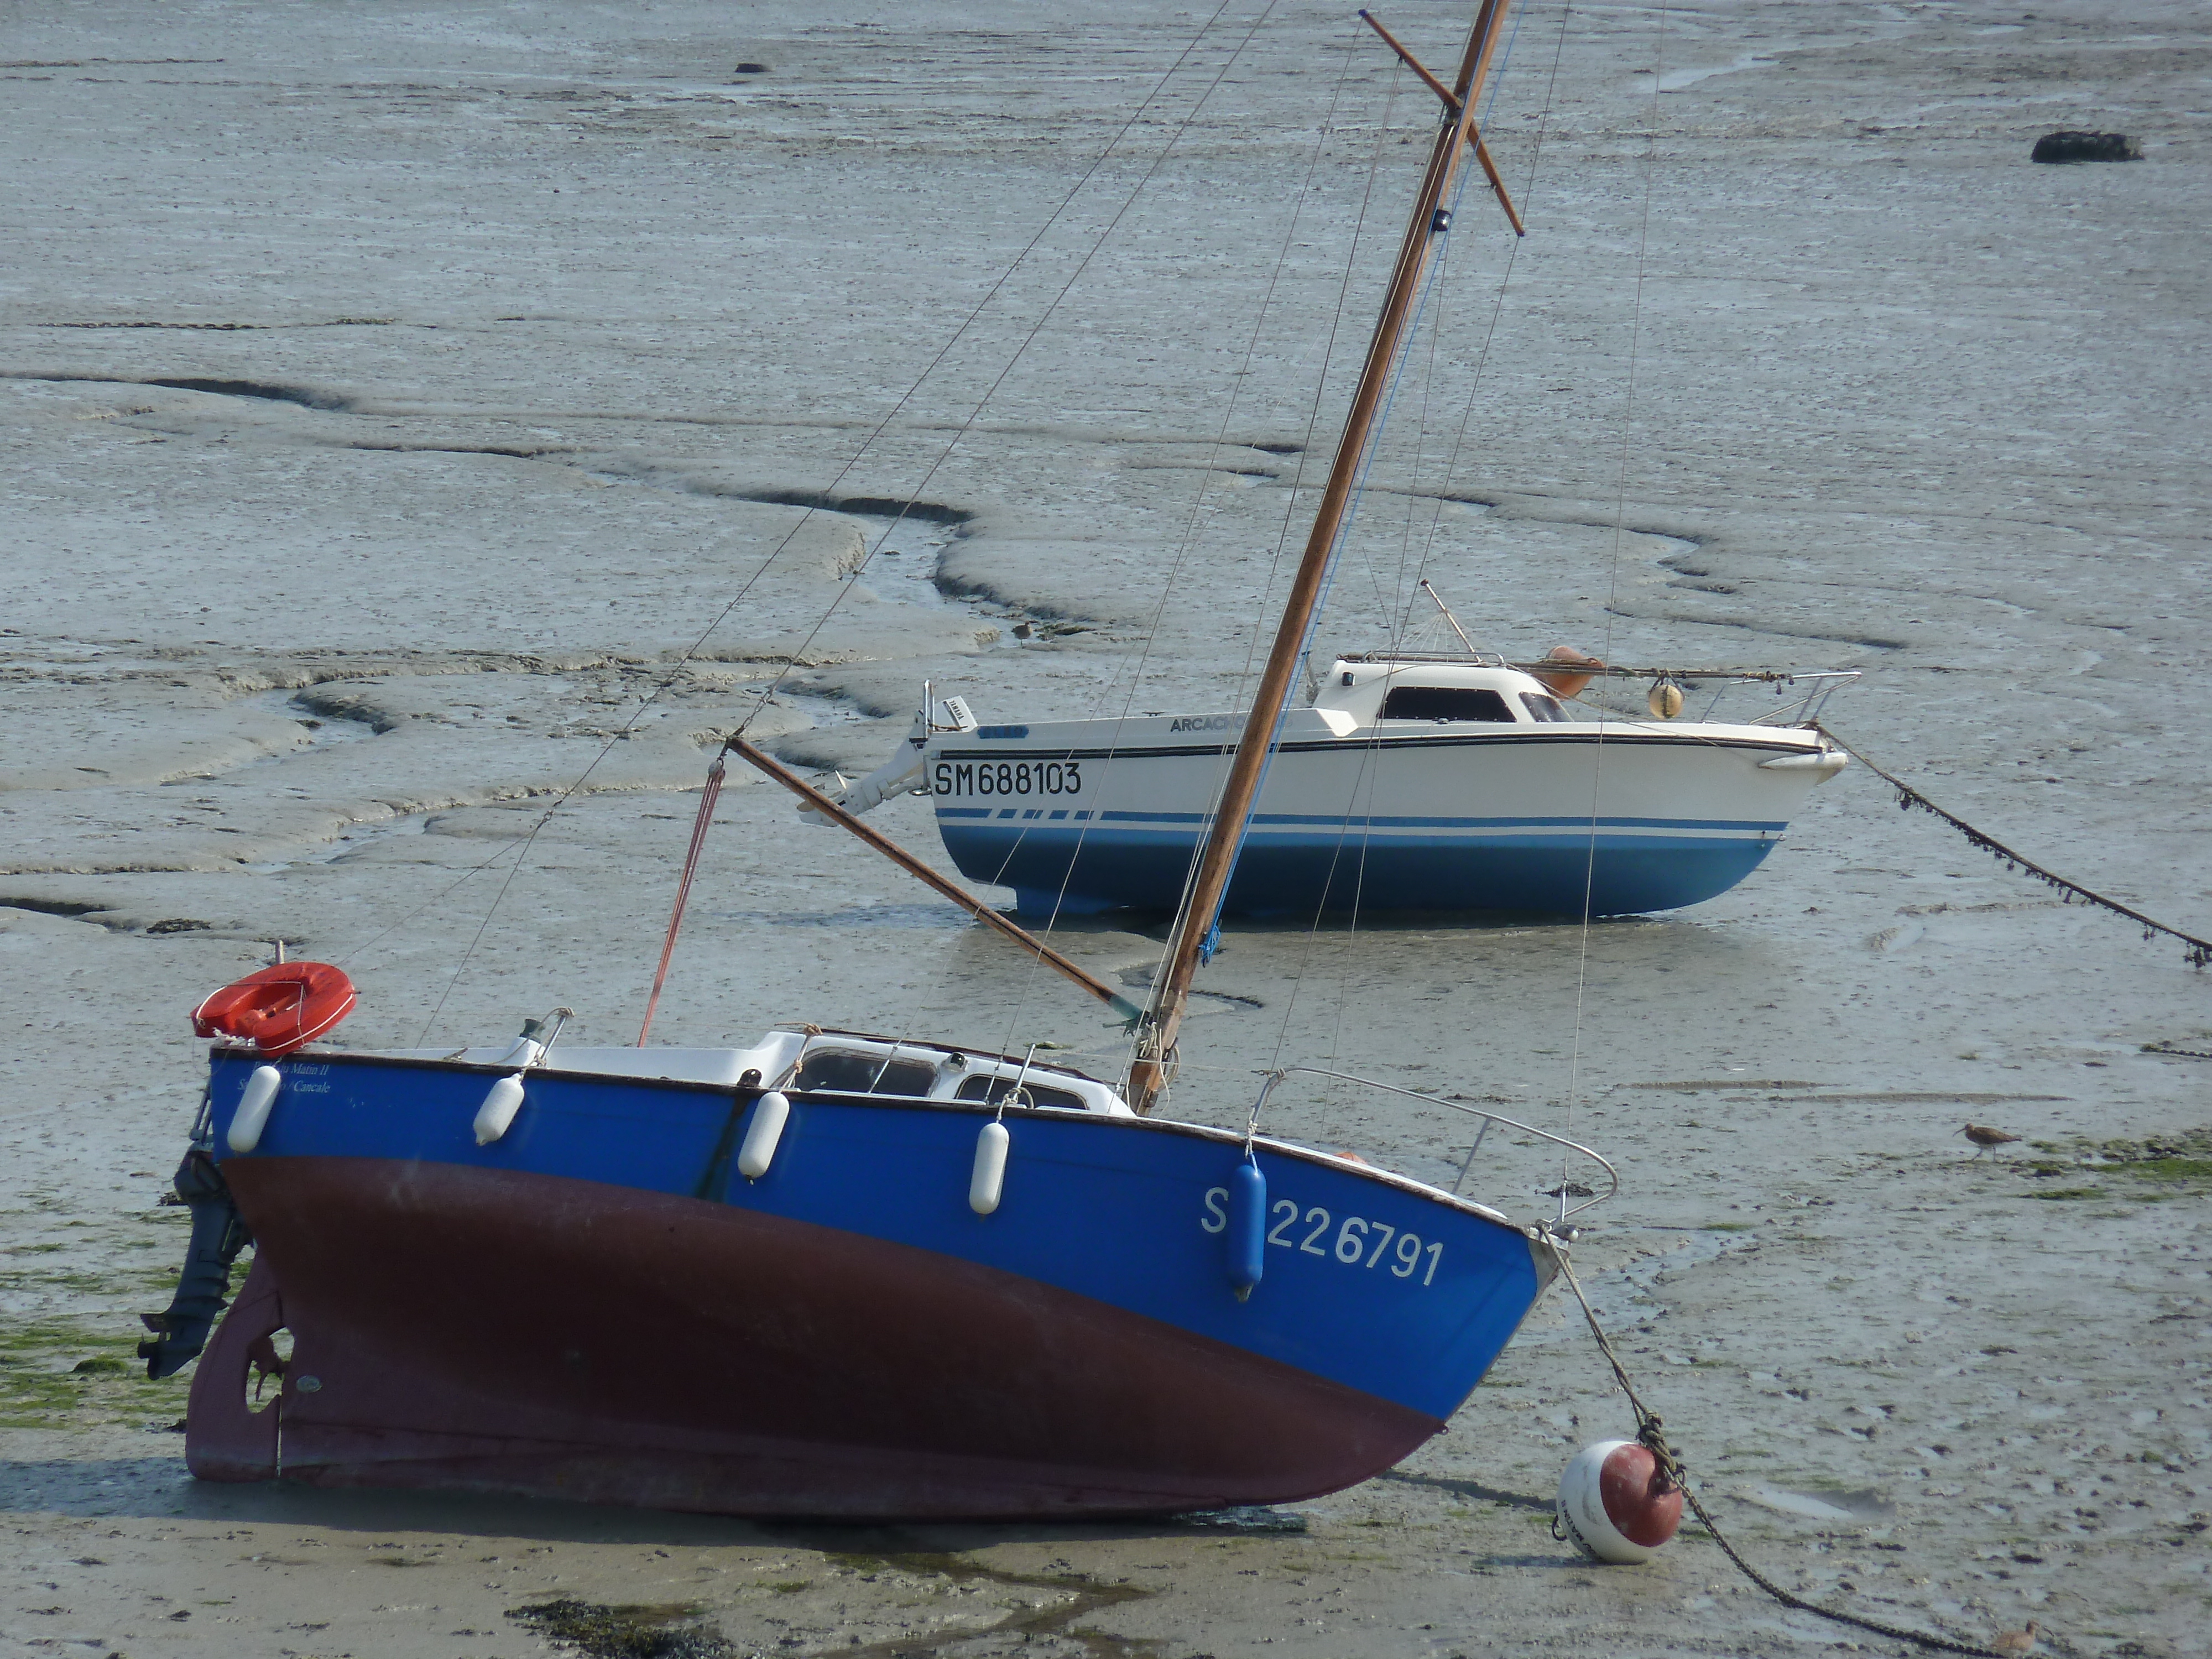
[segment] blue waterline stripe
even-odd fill
[[[1255,814],[1252,822],[1261,824],[1320,826],[1325,828],[1440,828],[1479,829],[1544,828],[1587,830],[1594,822],[1587,817],[1472,818],[1384,816],[1340,817],[1323,815]],[[1787,821],[1701,820],[1638,817],[1601,817],[1595,820],[1595,827],[1784,832]],[[1109,811],[1097,814],[1101,822],[1199,826],[1206,822],[1203,815],[1165,812],[1153,813]],[[935,810],[939,819],[989,819],[994,815],[993,807],[939,807]]]
[[[1632,828],[1784,832],[1787,821],[1699,820],[1644,817],[1600,817],[1594,821],[1587,816],[1542,817],[1468,817],[1255,814],[1251,821],[1256,824],[1304,825],[1329,828],[1508,829],[1519,828],[1588,829],[1594,823],[1600,828]],[[1202,814],[1108,811],[1097,814],[1102,822],[1201,825],[1206,821]],[[937,808],[939,817],[989,817],[992,809]]]

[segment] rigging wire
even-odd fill
[[[1349,291],[1355,273],[1401,77],[1402,65],[1393,65],[1382,119],[1377,125],[1351,241],[1305,422],[1305,426],[1254,624],[1248,633],[1246,654],[1237,680],[1236,702],[1242,704],[1248,696],[1260,640],[1265,635],[1265,622],[1297,519],[1299,495],[1322,418],[1322,404],[1350,298]],[[1203,850],[1201,842],[1190,854],[1175,913],[1179,917],[1188,907]],[[1217,811],[1231,758],[1224,752],[1209,797],[1208,817]],[[1125,1067],[1135,1064],[1139,1038],[1133,1032],[1125,1044],[1121,1060]]]
[[[1464,451],[1476,401],[1476,394],[1501,320],[1503,306],[1514,274],[1522,239],[1517,236],[1511,241],[1469,384],[1468,394],[1436,495],[1413,587],[1404,591],[1405,609],[1393,634],[1394,647],[1402,635],[1418,601],[1419,581],[1427,575],[1451,478]],[[1532,199],[1539,175],[1572,4],[1571,0],[1561,9],[1559,27],[1521,201],[1525,204]],[[1508,39],[1509,53],[1522,18],[1516,12],[1513,36]],[[1492,106],[1486,101],[1483,120],[1486,127]],[[1494,102],[1497,88],[1492,86],[1490,101]]]
[[[1358,456],[1346,506],[1324,563],[1319,590],[1300,642],[1299,659],[1309,659],[1334,586],[1343,550],[1349,542],[1377,454],[1379,433],[1387,425],[1441,267],[1441,260],[1425,271],[1416,297],[1413,319],[1401,337],[1388,372],[1388,389]],[[1268,738],[1254,800],[1263,795],[1279,745],[1290,708],[1286,701],[1276,712]],[[1202,842],[1189,865],[1171,942],[1182,929],[1201,926],[1200,919],[1187,913],[1194,892],[1203,849]],[[1236,829],[1236,843],[1231,856],[1231,874],[1241,857],[1250,827],[1250,817]],[[1227,903],[1226,886],[1213,915],[1204,920],[1208,939],[1217,939],[1220,916]],[[1220,791],[1225,787],[1228,752],[1224,747],[1224,763],[1206,822],[1218,815]],[[1455,212],[1468,179],[1462,171],[1457,183],[1452,210]],[[1211,944],[1201,947],[1201,961],[1211,959]]]
[[[971,410],[909,494],[913,497],[918,497],[927,488],[938,471],[957,450],[991,400],[1034,343],[1039,334],[1087,270],[1099,252],[1111,238],[1125,216],[1144,190],[1164,163],[1205,104],[1261,25],[1280,0],[1268,0],[1267,3],[1248,28],[1244,38],[1231,52],[1190,109],[1185,112],[1166,144],[1125,198],[1111,220],[1097,234],[1073,273],[1066,279],[1022,338],[1021,342],[986,389]],[[826,609],[794,656],[794,662],[787,662],[785,668],[770,684],[754,709],[738,726],[738,730],[740,734],[766,706],[791,666],[795,665],[795,659],[804,655],[806,649],[827,623],[847,593],[850,592],[853,579],[856,579],[865,568],[867,562],[865,558],[855,568],[851,578]],[[1163,78],[1160,84],[1163,88],[1182,63],[1197,46],[1232,0],[1222,0],[1222,3],[1206,26]],[[1072,202],[1083,185],[1112,151],[1109,145],[1109,151],[1102,154],[1099,159],[1063,204],[1063,210],[1067,202]],[[894,520],[890,529],[895,530],[911,507],[911,499],[901,509],[899,515]],[[1032,249],[1050,225],[1048,222],[1030,245]],[[1133,115],[1122,130],[1125,134],[1134,123],[1137,117]],[[1011,276],[1015,267],[1010,267],[1006,276]],[[1018,258],[1016,266],[1021,262]],[[1024,258],[1029,250],[1025,249]]]
[[[1443,335],[1443,310],[1440,305],[1431,333],[1427,369],[1423,380],[1420,412],[1416,422],[1413,465],[1406,499],[1406,524],[1394,586],[1397,602],[1382,605],[1378,596],[1387,642],[1394,652],[1401,648],[1404,632],[1403,617],[1409,615],[1414,602],[1405,582],[1413,525],[1418,514],[1420,471],[1429,427],[1429,405],[1436,379],[1437,356]],[[1525,13],[1516,8],[1495,75],[1490,80],[1474,130],[1478,135],[1486,132],[1511,61]],[[1441,514],[1452,462],[1448,461],[1437,490],[1429,536],[1432,541]],[[1455,192],[1453,212],[1455,222],[1468,181],[1464,170]],[[1438,261],[1440,286],[1453,245],[1449,234]],[[1466,409],[1471,415],[1480,373],[1479,363],[1476,376],[1470,379]],[[1509,264],[1522,239],[1516,233],[1509,252]],[[1463,435],[1467,416],[1463,414],[1461,430]],[[1456,460],[1456,445],[1451,460]]]
[[[1166,143],[1128,192],[1106,226],[1099,231],[1081,260],[1030,328],[1018,345],[972,409],[969,414],[911,492],[912,497],[918,497],[946,460],[951,457],[994,397],[1087,270],[1098,253],[1112,238],[1124,218],[1177,147],[1193,123],[1275,9],[1280,0],[1267,0],[1267,3],[1249,25],[1243,37],[1232,50],[1198,97],[1184,113]],[[1013,1031],[1021,1010],[1025,1005],[1029,990],[1035,982],[1035,972],[1040,959],[1033,957],[1029,970],[1023,977],[1021,993],[1014,1000],[1012,1015],[1010,1018],[1005,1038],[1000,1046],[1002,1052],[1012,1049]],[[832,601],[803,644],[798,654],[803,656],[806,648],[835,612],[838,604],[850,590],[850,583]],[[780,674],[752,712],[738,726],[739,734],[765,707],[782,678]],[[1223,4],[1208,21],[1207,29],[1224,12],[1231,0],[1223,0]],[[1185,58],[1203,38],[1206,31],[1202,30],[1184,53]],[[895,519],[890,529],[895,530],[908,511],[908,506],[902,506],[898,519]],[[865,559],[853,574],[856,578],[866,564]],[[1049,921],[1043,932],[1048,936],[1053,928]],[[1052,920],[1056,921],[1059,906],[1056,902]],[[930,718],[930,711],[924,710],[925,725]],[[1167,78],[1164,76],[1161,85],[1164,87]],[[1061,892],[1064,900],[1065,882]],[[1179,58],[1177,68],[1183,60]],[[1175,72],[1171,67],[1169,76]]]
[[[1425,271],[1415,300],[1413,315],[1389,368],[1387,391],[1358,458],[1344,512],[1323,569],[1318,596],[1301,641],[1301,655],[1309,658],[1331,594],[1342,552],[1349,542],[1379,453],[1379,438],[1391,415],[1431,298],[1437,294],[1447,259],[1441,256]],[[1286,702],[1275,714],[1255,799],[1263,793],[1279,746],[1281,732],[1290,710]],[[1451,215],[1455,217],[1472,170],[1462,167],[1455,183]],[[1350,833],[1352,817],[1350,811],[1338,833],[1337,856]],[[1195,878],[1196,860],[1187,879],[1182,903],[1187,908]],[[1249,825],[1249,820],[1238,827],[1236,857],[1240,857]],[[1327,897],[1326,883],[1316,903],[1316,928]],[[1380,743],[1379,728],[1371,732],[1367,745],[1371,753]],[[1199,919],[1180,915],[1179,927],[1197,927]],[[1218,927],[1218,912],[1206,921],[1209,931]],[[1449,228],[1438,234],[1445,237],[1445,253],[1449,250]],[[1366,834],[1363,831],[1363,882]],[[1284,1024],[1286,1030],[1290,1010],[1286,1008]]]
[[[1376,139],[1338,297],[1324,349],[1322,368],[1308,411],[1306,428],[1256,616],[1247,636],[1246,655],[1238,671],[1234,702],[1240,706],[1247,700],[1261,641],[1267,638],[1266,617],[1270,614],[1275,585],[1290,546],[1305,471],[1320,422],[1330,366],[1334,362],[1353,276],[1358,270],[1358,254],[1402,76],[1402,65],[1394,65],[1391,82]],[[1202,841],[1191,853],[1176,909],[1179,915],[1190,898],[1202,855]],[[1217,809],[1230,769],[1231,756],[1224,750],[1208,802],[1207,820]]]
[[[1662,0],[1656,13],[1651,104],[1647,126],[1643,198],[1616,483],[1616,514],[1607,597],[1601,658],[1611,660],[1620,567],[1625,536],[1626,483],[1632,438],[1643,292],[1645,282],[1663,73],[1665,38],[1671,9],[1670,0]],[[1589,827],[1586,852],[1585,884],[1580,927],[1565,1133],[1571,1138],[1581,1086],[1580,1073],[1591,939],[1595,859],[1605,752],[1606,723],[1601,720],[1595,741]],[[1566,1165],[1562,1162],[1561,1186],[1567,1183]]]
[[[1198,98],[1182,117],[1166,143],[1131,189],[1107,225],[1097,234],[1079,264],[1024,336],[1022,341],[981,395],[961,426],[938,456],[910,494],[916,497],[925,489],[938,471],[957,449],[962,441],[1041,332],[1108,241],[1111,240],[1124,218],[1178,145],[1185,133],[1278,4],[1279,0],[1269,0],[1249,24],[1243,37],[1224,61]],[[802,657],[850,588],[849,581],[823,613],[795,655]],[[763,709],[788,671],[789,665],[776,677],[755,708],[737,727],[739,734]],[[1227,8],[1230,0],[1224,0],[1208,23],[1208,30]],[[1025,975],[1024,994],[1015,1001],[1018,1012],[1025,1001],[1027,988],[1032,980]],[[1183,55],[1186,58],[1206,32],[1203,29]],[[1009,1024],[1006,1042],[1002,1047],[1011,1046],[1012,1029]],[[854,574],[856,578],[866,564],[865,559]],[[899,518],[903,519],[907,509],[902,506]],[[898,520],[894,520],[892,529],[896,529]],[[1179,58],[1176,67],[1184,60]]]
[[[1223,0],[1104,148],[1063,198],[1025,246],[976,303],[959,327],[880,420],[870,430],[823,493],[824,499],[833,499],[836,488],[849,475],[968,332],[1107,161],[1166,88],[1231,4],[1233,0]],[[672,669],[644,699],[621,727],[606,739],[600,750],[525,836],[520,838],[520,850],[514,865],[501,885],[444,990],[423,1026],[422,1036],[426,1038],[461,978],[518,874],[526,863],[537,837],[569,801],[622,739],[626,738],[653,706],[673,685],[716,630],[730,617],[818,509],[810,506],[735,594],[684,652]],[[976,409],[960,427],[917,489],[922,488],[971,427],[982,405],[979,404]],[[795,655],[802,655],[851,586],[848,580]],[[765,706],[792,664],[788,662],[738,729],[742,732]],[[430,907],[426,903],[372,939],[371,945]],[[498,854],[464,875],[443,891],[449,892],[496,860]],[[878,550],[910,509],[909,501],[875,545]],[[856,578],[875,550],[872,550],[851,574]]]
[[[1100,769],[1103,780],[1110,777],[1121,731],[1128,719],[1164,617],[1183,565],[1197,541],[1199,521],[1212,487],[1213,469],[1211,464],[1222,452],[1283,273],[1295,245],[1298,227],[1330,135],[1334,130],[1337,112],[1364,38],[1361,27],[1356,23],[1349,31],[1345,57],[1332,91],[1331,100],[1316,134],[1276,260],[1255,314],[1237,372],[1231,379],[1230,394],[1217,434],[1211,447],[1209,465],[1202,471],[1182,534],[1148,627],[1144,631],[1104,768]],[[1095,820],[1086,819],[1077,833],[1076,842],[1042,933],[1049,937],[1058,925],[1075,872]],[[1036,977],[1033,962],[1008,1023],[1007,1037],[1009,1042]],[[1301,447],[1299,468],[1310,442],[1310,428],[1307,445]],[[1107,691],[1110,697],[1114,680],[1109,678]]]
[[[1446,462],[1428,538],[1432,544],[1442,511],[1443,496],[1463,447],[1522,240],[1518,235],[1512,240],[1469,383],[1468,395],[1450,455]],[[1330,1051],[1333,1058],[1340,1050],[1358,931],[1371,823],[1364,821],[1361,836],[1361,859],[1352,909],[1335,956],[1341,967]],[[1525,204],[1533,202],[1563,54],[1570,5],[1562,8],[1559,32],[1538,119],[1528,177],[1520,198]],[[1305,940],[1276,1042],[1277,1057],[1286,1037],[1291,1015],[1319,942],[1321,915],[1318,906]],[[1512,47],[1517,40],[1521,17],[1517,13],[1498,70],[1487,90],[1479,125],[1486,129],[1511,60]],[[1437,277],[1440,283],[1448,266],[1451,244],[1448,232],[1446,245],[1437,263]],[[1454,218],[1469,179],[1463,171],[1455,194]],[[1433,372],[1435,338],[1442,330],[1442,309],[1440,306],[1431,340],[1431,375]],[[1402,630],[1392,629],[1392,648],[1396,649]],[[1373,778],[1366,780],[1371,817]],[[1428,544],[1425,544],[1422,569],[1425,571]],[[1370,738],[1369,748],[1374,750],[1379,732]],[[1364,482],[1354,489],[1355,505]],[[1344,838],[1340,835],[1339,853]]]

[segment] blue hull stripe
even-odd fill
[[[1760,864],[1776,844],[1772,832],[1735,834],[1634,831],[1618,823],[1592,836],[1585,818],[1571,830],[1526,828],[1476,835],[1393,834],[1371,839],[1332,823],[1324,832],[1261,828],[1247,838],[1226,899],[1227,909],[1247,915],[1310,915],[1324,909],[1480,910],[1579,915],[1587,890],[1593,915],[1634,915],[1693,904],[1733,888]],[[1177,902],[1199,841],[1194,830],[1112,824],[1083,832],[1074,825],[974,823],[940,817],[940,836],[958,868],[971,879],[1013,888],[1026,914],[1085,913],[1118,907],[1168,910]]]
[[[1348,821],[1334,816],[1256,813],[1249,821],[1255,825],[1289,824],[1319,826],[1351,837],[1374,828],[1559,828],[1587,831],[1594,822],[1587,817],[1489,817],[1373,816]],[[1612,817],[1595,819],[1597,828],[1642,828],[1779,834],[1787,830],[1787,821],[1718,820]],[[1148,812],[1109,810],[1096,813],[1099,822],[1201,825],[1208,821],[1202,814],[1172,812]],[[992,807],[940,807],[935,812],[939,821],[988,820],[995,815]],[[1069,816],[1065,811],[1051,814],[1056,819]]]
[[[1264,1249],[1265,1279],[1243,1304],[1231,1295],[1225,1234],[1208,1231],[1208,1192],[1226,1187],[1243,1154],[1238,1139],[1181,1127],[1051,1112],[1007,1112],[1012,1146],[1000,1211],[978,1218],[966,1202],[975,1147],[989,1109],[817,1097],[796,1099],[771,1169],[750,1183],[726,1166],[752,1108],[709,1087],[533,1072],[514,1127],[491,1146],[477,1146],[470,1126],[499,1068],[295,1055],[276,1064],[286,1079],[252,1160],[348,1156],[532,1172],[724,1203],[925,1249],[1055,1285],[1444,1419],[1458,1407],[1522,1322],[1539,1289],[1528,1242],[1517,1231],[1389,1182],[1260,1146],[1271,1202],[1297,1220]],[[231,1159],[225,1135],[255,1058],[217,1050],[211,1060],[217,1155]]]
[[[1382,828],[1565,828],[1587,833],[1594,823],[1589,817],[1401,817],[1370,816],[1351,820],[1332,816],[1255,813],[1249,821],[1253,825],[1288,824],[1322,826],[1333,835],[1356,838],[1365,830]],[[1710,820],[1644,817],[1601,817],[1594,820],[1598,828],[1644,828],[1779,834],[1787,829],[1787,821]],[[1100,821],[1200,825],[1208,822],[1201,814],[1104,811],[1097,814]],[[940,809],[939,817],[990,817],[989,810]]]

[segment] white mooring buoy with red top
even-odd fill
[[[1593,1560],[1630,1565],[1648,1561],[1676,1534],[1685,1502],[1682,1488],[1662,1475],[1650,1449],[1636,1441],[1610,1440],[1587,1446],[1569,1462],[1562,1475],[1556,1502],[1556,1517],[1565,1536]]]

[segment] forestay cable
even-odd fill
[[[1672,7],[1663,3],[1658,9],[1656,27],[1651,105],[1647,124],[1644,190],[1616,483],[1616,509],[1601,657],[1611,659],[1620,567],[1625,533],[1626,479],[1632,439],[1640,335],[1641,303],[1646,273],[1666,33]],[[1580,922],[1574,1017],[1566,1112],[1570,1135],[1579,1101],[1580,1073],[1595,890],[1595,869],[1605,753],[1606,722],[1601,718],[1595,738],[1589,825],[1586,847],[1585,884]],[[1568,1175],[1563,1163],[1560,1184],[1564,1192]]]
[[[966,335],[1046,235],[1161,94],[1231,3],[1231,0],[1222,0],[1217,8],[1105,147],[1054,208],[1052,213],[972,309],[959,327],[880,420],[872,428],[835,476],[823,495],[832,499],[836,489],[860,463],[896,418],[903,410],[955,347]],[[687,649],[665,677],[643,700],[621,727],[609,736],[601,749],[574,781],[566,787],[528,832],[520,839],[520,851],[514,865],[496,893],[438,1001],[423,1024],[422,1037],[428,1036],[481,942],[489,924],[526,860],[537,837],[584,785],[619,741],[627,738],[648,710],[672,687],[714,632],[729,617],[817,510],[810,507]],[[472,876],[496,861],[496,854],[443,890],[448,893]],[[373,938],[371,945],[430,907],[426,903]],[[960,428],[945,453],[949,453],[974,423],[974,413]],[[766,701],[766,696],[745,721],[756,717]],[[806,642],[810,643],[823,624],[817,623]],[[767,694],[771,696],[780,675]],[[835,611],[835,600],[829,610]]]

